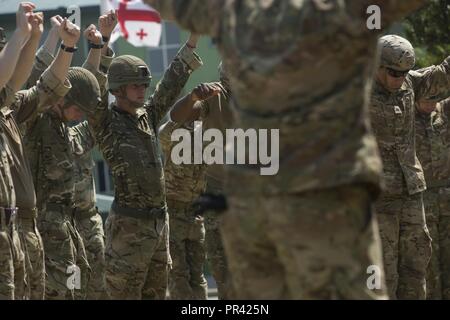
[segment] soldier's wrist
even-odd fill
[[[74,45],[76,44],[71,45],[70,43],[66,43],[62,42],[60,46],[61,50],[66,51],[64,52],[72,53],[77,51],[79,49]]]

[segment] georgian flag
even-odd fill
[[[159,46],[162,31],[161,18],[158,12],[150,6],[142,2],[142,0],[102,0],[101,5],[101,13],[105,14],[112,9],[117,11],[119,22],[111,37],[111,43],[115,41],[120,36],[124,37],[129,43],[137,47],[155,47]]]

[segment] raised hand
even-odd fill
[[[67,20],[67,18],[64,18],[64,19],[60,26],[59,27],[58,32],[61,39],[65,45],[71,47],[75,47],[75,46],[78,41],[80,37],[80,30],[78,26]]]
[[[99,30],[97,30],[96,26],[92,24],[85,29],[84,33],[84,37],[90,42],[94,44],[101,44],[102,42],[102,35]]]
[[[30,34],[32,30],[32,26],[31,22],[33,14],[32,12],[35,8],[34,4],[30,2],[21,2],[19,5],[18,11],[16,13],[16,27],[22,34],[26,35],[30,35]]]
[[[192,100],[195,101],[199,101],[208,99],[212,97],[221,93],[221,88],[218,84],[214,83],[202,83],[192,90],[191,95]]]
[[[31,36],[34,37],[40,38],[44,30],[44,23],[43,25],[44,20],[44,16],[43,12],[35,12],[30,18],[31,21],[30,21],[32,28],[31,32]]]
[[[100,16],[98,22],[100,34],[105,37],[110,38],[111,35],[118,22],[118,19],[117,15],[115,11],[111,10],[108,14]]]
[[[51,17],[50,21],[52,29],[54,28],[57,29],[59,28],[61,24],[64,20],[60,15],[56,15],[52,17]]]

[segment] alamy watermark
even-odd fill
[[[66,270],[66,274],[67,274],[71,275],[67,278],[66,283],[66,287],[70,290],[75,290],[73,289],[80,290],[81,288],[81,272],[80,268],[76,265],[69,265]]]
[[[180,142],[172,148],[171,157],[172,162],[177,165],[184,164],[205,164],[209,165],[216,164],[240,164],[261,165],[260,170],[260,175],[276,175],[279,170],[279,129],[248,129],[245,131],[242,129],[225,129],[225,137],[219,129],[208,129],[203,132],[203,128],[202,121],[195,121],[193,139],[191,133],[188,129],[180,128],[173,131],[171,137],[171,142]],[[223,149],[226,142],[226,150]]]
[[[368,289],[371,290],[380,290],[382,287],[382,278],[383,274],[382,270],[379,266],[375,265],[371,265],[367,268],[366,272],[370,275],[367,280],[366,283]]]

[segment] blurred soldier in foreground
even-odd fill
[[[295,1],[217,0],[208,2],[197,0],[144,0],[161,12],[163,17],[176,20],[181,26],[198,33],[210,35],[217,43],[230,79],[234,100],[236,127],[246,130],[250,128],[280,129],[279,159],[280,169],[276,176],[261,176],[259,165],[228,165],[226,193],[229,201],[229,210],[223,220],[223,237],[233,283],[233,298],[270,299],[369,299],[385,298],[383,271],[379,273],[381,290],[372,290],[367,286],[368,266],[382,264],[380,242],[371,206],[379,190],[381,164],[374,138],[370,131],[367,102],[375,58],[378,30],[368,30],[366,10],[370,4],[380,6],[383,27],[411,12],[426,1],[420,0],[405,2],[391,0],[361,1]]]

